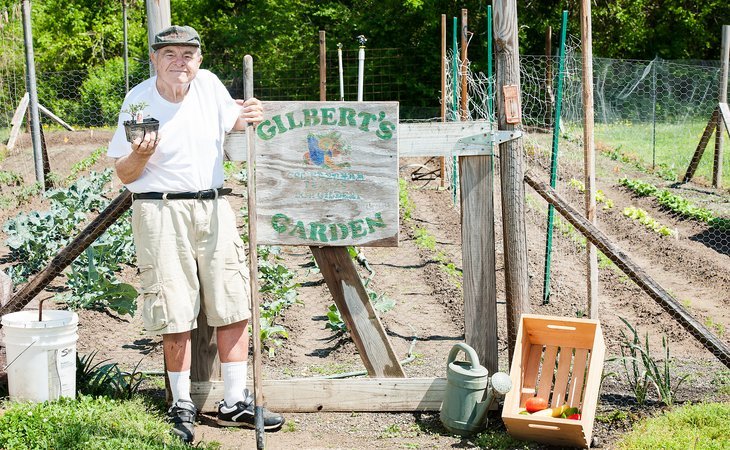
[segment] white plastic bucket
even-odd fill
[[[12,313],[2,316],[2,328],[6,350],[6,360],[10,400],[41,402],[66,397],[75,398],[76,384],[76,350],[78,317],[76,313],[69,311],[49,310],[43,311],[43,322],[38,322],[38,311],[29,310]]]

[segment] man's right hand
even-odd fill
[[[146,164],[149,159],[155,152],[160,139],[159,135],[155,132],[149,132],[142,138],[138,138],[131,142],[132,151],[131,153],[116,160],[115,165],[116,171],[118,176],[123,183],[128,184],[139,178],[143,172]]]
[[[155,151],[159,140],[159,135],[154,131],[150,131],[152,132],[145,133],[144,137],[135,139],[131,144],[132,146],[132,151],[136,154],[141,157],[149,158]]]

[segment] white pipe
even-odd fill
[[[357,101],[362,103],[363,99],[364,71],[365,49],[365,45],[366,39],[362,34],[358,38],[360,45],[358,55],[358,60],[359,64],[358,69],[358,86]]]
[[[339,77],[340,97],[340,101],[345,101],[344,92],[344,86],[343,71],[342,48],[342,44],[338,42],[338,53],[339,73]]]

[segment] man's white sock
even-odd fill
[[[190,370],[185,370],[187,371],[175,372],[168,371],[167,373],[169,380],[174,404],[179,400],[184,400],[191,401],[190,388]]]
[[[244,395],[244,389],[246,388],[247,370],[247,361],[237,362],[221,363],[221,367],[224,384],[224,395],[225,405],[230,407],[234,406],[237,402],[245,400]]]

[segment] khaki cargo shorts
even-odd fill
[[[146,333],[156,335],[189,331],[197,327],[196,320],[201,308],[210,327],[223,326],[250,318],[249,276],[243,242],[236,228],[236,217],[226,198],[208,200],[184,199],[166,200],[134,200],[132,208],[132,226],[144,299],[142,313]]]

